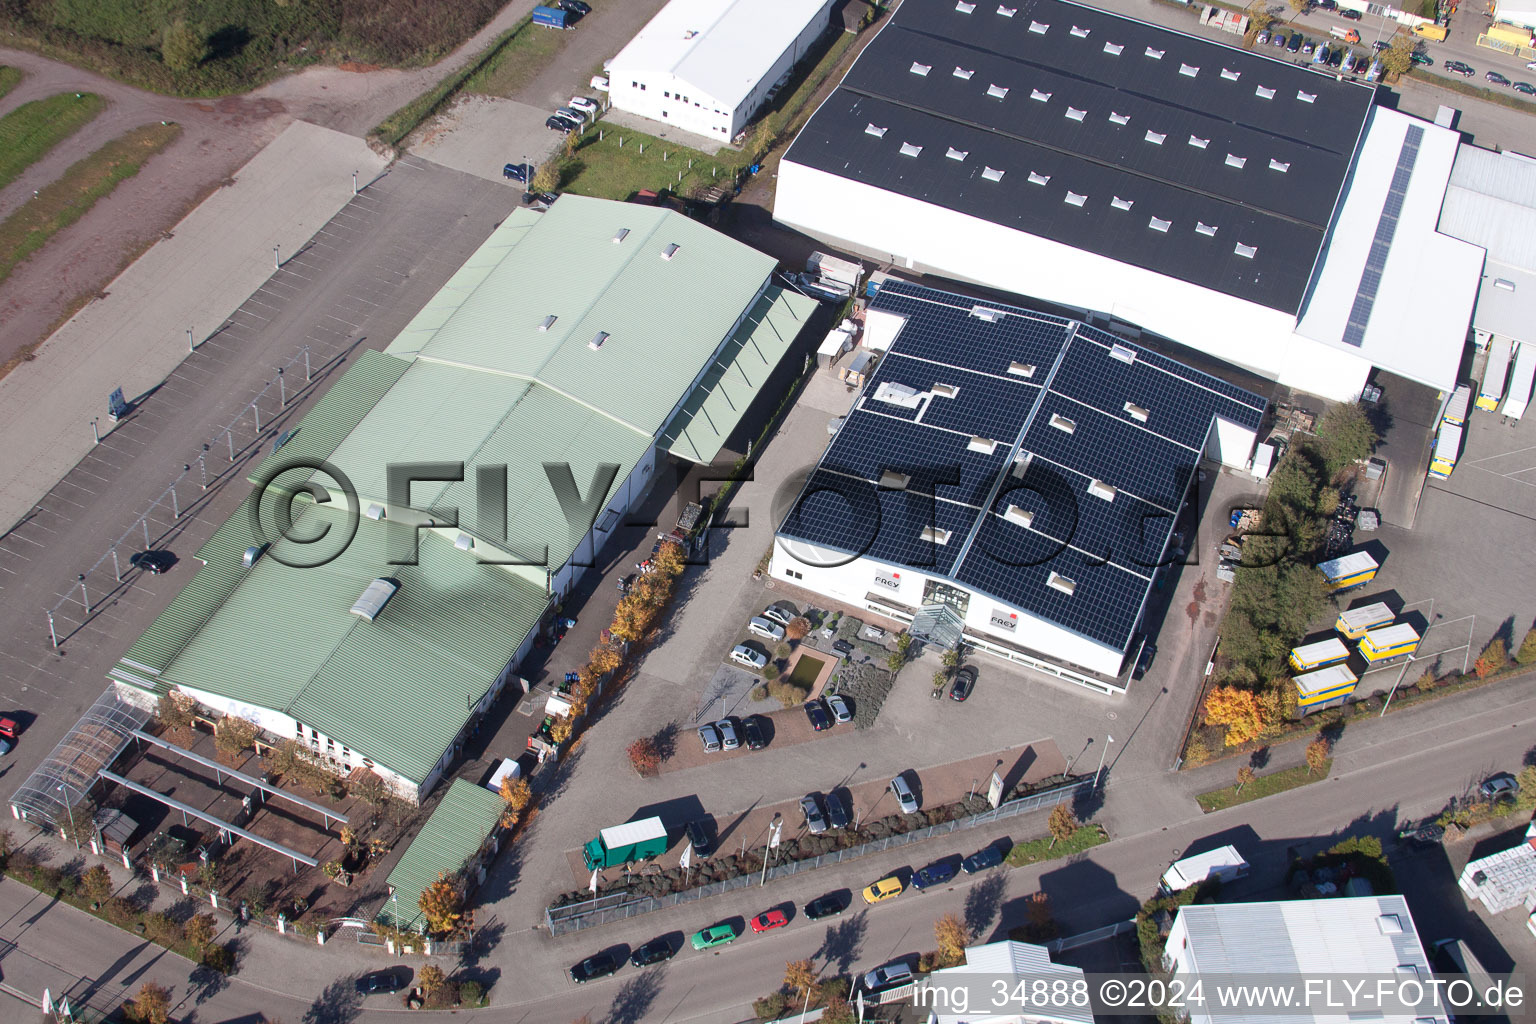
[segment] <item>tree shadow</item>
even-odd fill
[[[821,946],[813,956],[824,957],[828,968],[839,974],[847,974],[859,958],[864,937],[868,929],[867,910],[861,910],[853,916],[828,927]]]
[[[661,988],[665,975],[665,968],[659,967],[651,970],[645,970],[627,980],[616,993],[607,1015],[607,1024],[637,1024],[646,1017]]]
[[[995,873],[967,891],[962,915],[966,929],[972,936],[984,934],[998,913],[1007,885],[1006,875]]]
[[[226,25],[210,34],[207,39],[208,53],[207,60],[212,61],[234,56],[244,49],[252,38],[250,33],[244,26]]]
[[[653,735],[652,740],[659,758],[663,761],[669,760],[676,753],[676,744],[679,728],[678,724],[674,721],[663,726]]]
[[[230,986],[229,976],[200,964],[189,974],[189,982],[195,994],[195,1004],[200,1005],[218,995]]]
[[[1268,765],[1271,757],[1271,748],[1267,746],[1259,748],[1252,752],[1249,759],[1249,766],[1256,771],[1262,769]]]
[[[333,980],[306,1010],[301,1020],[302,1024],[350,1024],[360,1015],[361,997],[352,978]]]

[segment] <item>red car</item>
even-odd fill
[[[749,924],[754,932],[760,933],[786,926],[789,920],[783,911],[775,909],[765,912],[753,918]]]

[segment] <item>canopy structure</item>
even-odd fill
[[[10,798],[13,813],[25,820],[55,828],[68,819],[68,811],[82,800],[102,771],[112,765],[151,716],[147,707],[126,698],[131,691],[115,684],[106,690]]]

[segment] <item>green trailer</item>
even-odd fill
[[[660,855],[668,846],[667,832],[659,817],[652,817],[604,829],[582,849],[587,870],[595,870],[629,862],[641,861]]]

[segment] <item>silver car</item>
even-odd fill
[[[706,724],[698,727],[698,735],[706,752],[716,752],[722,749],[722,739],[720,733],[713,724]]]
[[[828,824],[817,795],[813,793],[802,798],[800,805],[805,817],[808,830],[812,835],[818,835],[827,831]]]
[[[723,719],[713,723],[721,738],[721,745],[724,750],[736,750],[740,745],[740,740],[734,723],[729,719]]]
[[[853,711],[847,699],[842,694],[830,694],[825,699],[837,723],[850,723],[853,719]]]
[[[920,805],[914,792],[903,773],[893,778],[890,783],[890,789],[897,801],[902,811],[909,814],[917,812]]]
[[[771,605],[763,611],[760,617],[782,626],[787,626],[793,617],[792,612],[777,605]]]
[[[737,663],[754,670],[760,670],[766,666],[767,662],[766,656],[752,648],[742,645],[736,645],[730,653],[730,658]]]
[[[786,634],[783,627],[763,617],[759,616],[751,619],[748,626],[750,632],[760,637],[774,641],[782,640]]]

